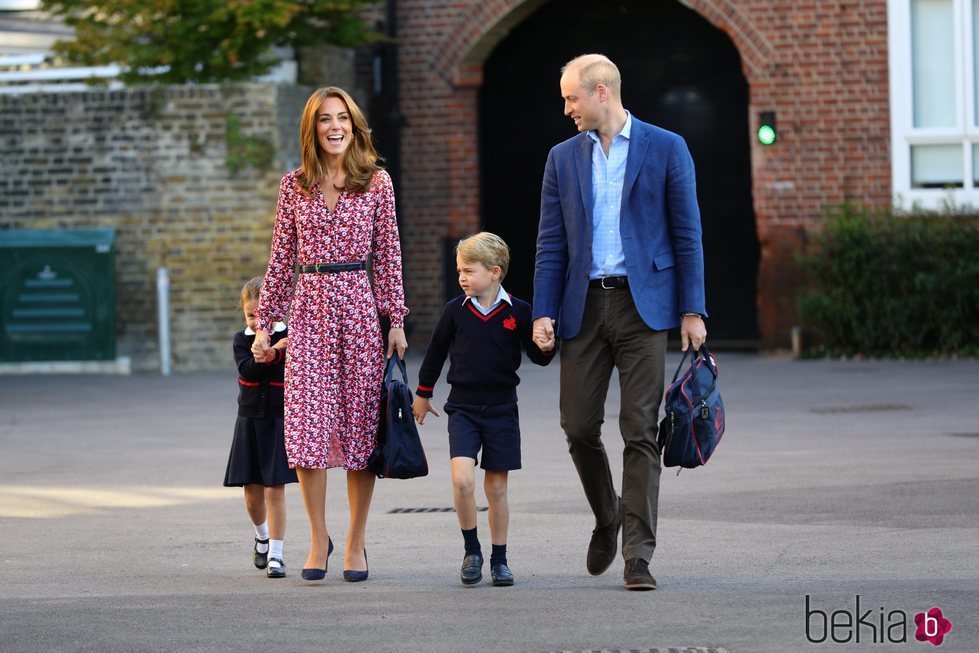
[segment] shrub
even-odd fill
[[[814,235],[814,253],[800,258],[800,262],[813,278],[815,288],[800,295],[798,306],[804,324],[815,334],[820,344],[817,353],[877,356],[922,356],[934,354],[979,355],[979,214],[875,213],[845,205],[829,215],[823,229]]]

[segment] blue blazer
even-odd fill
[[[630,289],[641,318],[655,331],[678,327],[682,313],[693,312],[706,316],[701,222],[696,193],[694,164],[684,140],[676,134],[638,120],[633,116],[620,212],[620,232]],[[593,227],[592,154],[593,141],[583,132],[553,147],[548,156],[542,186],[540,220],[534,282],[533,318],[550,317],[557,320],[557,336],[571,339],[580,331],[591,266]]]

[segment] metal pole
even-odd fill
[[[157,271],[158,326],[159,340],[160,364],[161,374],[168,377],[171,372],[171,355],[170,346],[169,297],[170,281],[167,267],[159,267]]]
[[[793,357],[797,359],[802,358],[803,348],[803,331],[801,326],[793,326],[790,331],[791,345]]]

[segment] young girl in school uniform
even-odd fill
[[[246,509],[255,529],[254,564],[258,569],[265,569],[269,578],[280,578],[286,575],[282,552],[286,521],[284,484],[297,482],[296,471],[289,468],[284,445],[284,365],[288,334],[284,323],[276,323],[270,338],[272,349],[262,360],[257,360],[251,350],[258,321],[257,311],[263,278],[257,277],[247,282],[241,290],[240,305],[245,317],[246,328],[235,334],[233,348],[239,375],[238,414],[224,482],[226,487],[244,487]]]

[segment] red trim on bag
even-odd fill
[[[717,431],[717,436],[715,444],[715,448],[721,441],[725,432],[725,425],[717,425],[721,422],[723,422],[723,409],[717,407],[714,427]],[[715,357],[711,353],[709,356],[711,364],[713,365],[713,370],[715,377],[715,381],[719,376],[719,368]]]
[[[696,436],[694,427],[693,410],[693,404],[685,391],[685,384],[691,379],[693,375],[690,375],[680,384],[680,393],[684,398],[690,408],[691,413],[690,428],[690,433],[701,465],[705,464]]]
[[[680,384],[680,394],[683,396],[691,410],[691,436],[695,446],[701,466],[706,464],[703,458],[696,435],[694,427],[693,410],[693,404],[685,391],[685,386],[686,382],[693,378],[693,375],[688,375]],[[715,447],[721,440],[725,431],[723,428],[718,431]],[[698,368],[707,362],[702,357],[692,365]],[[715,370],[719,371],[716,364],[716,360],[711,355],[711,360]],[[722,412],[718,410],[717,420],[721,420]]]

